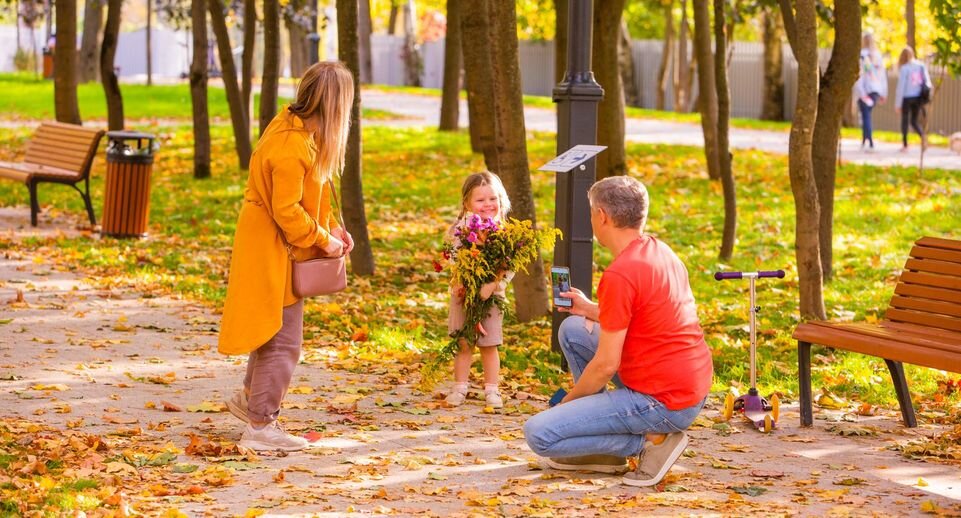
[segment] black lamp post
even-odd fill
[[[593,4],[592,0],[569,0],[567,67],[564,78],[553,90],[553,99],[557,104],[557,156],[577,145],[596,145],[598,105],[605,93],[591,71]],[[554,252],[554,265],[570,267],[572,285],[590,297],[592,292],[593,240],[587,191],[595,180],[595,159],[591,160],[569,172],[556,174],[555,211],[555,226],[563,232],[563,239],[557,241]],[[557,331],[566,314],[555,311],[553,315],[552,348],[559,351]]]

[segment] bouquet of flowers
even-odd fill
[[[540,249],[553,246],[555,239],[562,234],[558,229],[536,229],[529,220],[522,221],[512,218],[502,222],[472,214],[458,223],[453,230],[453,240],[445,244],[442,251],[443,261],[434,261],[434,269],[439,272],[446,270],[450,273],[450,285],[463,292],[465,319],[465,326],[451,334],[451,340],[435,354],[433,360],[426,363],[422,372],[423,386],[429,386],[436,382],[441,367],[456,355],[460,347],[459,343],[462,338],[469,343],[475,343],[481,333],[481,323],[496,306],[505,316],[509,310],[506,299],[496,293],[484,300],[481,296],[481,289],[485,284],[500,280],[503,274],[510,271],[527,271],[527,266],[539,256]]]

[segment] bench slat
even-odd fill
[[[924,237],[915,242],[917,245],[961,251],[961,241],[950,239],[931,237]]]
[[[961,305],[945,302],[912,297],[906,297],[894,294],[889,305],[894,308],[905,309],[911,309],[916,311],[928,313],[936,315],[943,315],[955,317],[961,317]]]
[[[905,271],[901,274],[899,287],[903,284],[910,285],[920,285],[940,288],[944,288],[957,290],[961,290],[961,278],[926,273]]]
[[[53,134],[63,136],[89,136],[92,141],[101,130],[94,128],[90,128],[76,125],[61,123],[42,123],[37,129],[35,134]]]
[[[44,132],[39,132],[32,137],[28,142],[28,144],[51,142],[55,143],[66,143],[70,145],[82,146],[88,149],[95,139],[95,135],[81,134],[61,134],[54,132],[46,131]]]
[[[78,163],[78,161],[69,158],[63,159],[55,157],[46,157],[39,161],[24,161],[28,163],[34,164],[67,170],[75,173],[79,176],[83,163]]]
[[[961,277],[961,264],[959,264],[931,259],[907,259],[904,269],[925,272],[942,274]]]
[[[817,325],[840,331],[854,333],[860,335],[881,338],[916,345],[932,347],[951,353],[961,354],[961,333],[944,331],[944,334],[938,335],[913,330],[903,327],[873,324],[862,322],[811,322],[807,325]]]
[[[961,333],[948,330],[923,326],[915,324],[882,320],[878,326],[906,333],[911,335],[926,336],[942,341],[957,342],[961,343]]]
[[[961,372],[961,349],[956,351],[911,344],[907,344],[901,341],[875,336],[869,336],[853,331],[827,326],[825,322],[800,324],[792,336],[797,340],[833,347],[896,361],[954,372]]]
[[[899,295],[952,303],[957,307],[961,308],[961,291],[925,286],[921,286],[902,282],[897,285],[894,292]]]
[[[961,332],[961,319],[902,309],[894,308],[889,308],[885,314],[885,318],[890,321],[911,323],[920,325]]]
[[[961,264],[961,251],[948,250],[941,248],[935,248],[916,246],[911,249],[910,257],[921,259],[934,259],[948,262]]]

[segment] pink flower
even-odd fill
[[[467,238],[469,242],[474,243],[478,240],[478,235],[474,232],[470,232]]]

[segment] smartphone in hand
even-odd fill
[[[560,293],[569,292],[571,287],[570,270],[567,266],[553,266],[551,270],[553,302],[556,307],[564,307],[568,308],[572,307],[572,300],[561,296]]]

